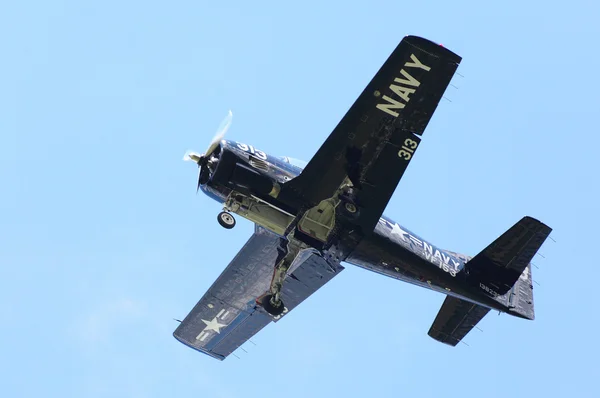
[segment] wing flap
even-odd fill
[[[298,256],[297,263],[297,267],[293,266],[290,274],[286,279],[282,288],[282,299],[285,304],[286,310],[284,315],[300,304],[342,271],[345,268],[339,264],[330,264],[323,258],[311,250],[307,250]]]
[[[434,339],[450,346],[456,346],[470,331],[490,310],[490,309],[470,302],[449,296],[447,296],[430,329],[428,335]]]

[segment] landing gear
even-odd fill
[[[269,294],[264,296],[261,303],[266,312],[275,317],[282,315],[285,310],[285,308],[282,300],[275,300],[274,295]]]
[[[352,203],[350,202],[348,202],[344,204],[344,208],[347,213],[351,214],[355,214],[358,210],[356,206]]]
[[[347,195],[339,195],[340,202],[339,206],[341,214],[347,218],[352,220],[357,218],[359,215],[359,210],[357,206],[353,200]]]
[[[275,261],[275,265],[273,275],[269,289],[263,297],[260,304],[268,314],[277,319],[287,311],[281,298],[281,293],[284,281],[287,277],[287,273],[299,252],[307,246],[293,237],[293,231],[287,235],[287,238],[281,238],[277,249],[278,255]]]
[[[217,219],[219,224],[223,227],[227,229],[231,229],[236,225],[236,221],[234,217],[229,213],[225,211],[219,213]]]
[[[348,219],[352,220],[357,219],[360,213],[359,208],[356,201],[356,193],[354,188],[349,186],[345,186],[338,195],[339,202],[338,207],[340,216],[341,215]]]

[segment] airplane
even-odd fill
[[[254,233],[200,300],[172,334],[181,343],[222,361],[267,325],[280,320],[344,269],[343,262],[444,294],[446,298],[428,332],[433,339],[455,347],[491,309],[529,320],[534,319],[531,261],[551,232],[551,228],[532,217],[524,217],[474,257],[439,248],[382,214],[421,142],[422,135],[460,63],[462,58],[445,47],[419,36],[405,36],[309,162],[305,163],[288,157],[273,156],[245,143],[223,139],[232,119],[230,111],[204,154],[186,152],[184,159],[198,164],[197,189],[224,206],[217,218],[219,224],[229,230],[236,225],[235,214],[255,223]]]

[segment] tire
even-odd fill
[[[234,217],[231,214],[227,212],[220,212],[217,217],[218,222],[223,228],[227,229],[231,229],[236,225],[236,221]]]
[[[275,317],[279,316],[284,313],[285,307],[283,301],[280,301],[280,305],[276,307],[271,302],[272,295],[268,295],[264,296],[262,300],[262,305],[266,312]]]
[[[358,207],[354,202],[344,197],[340,197],[341,201],[339,205],[340,213],[346,218],[350,220],[354,220],[358,217],[360,213]]]
[[[351,202],[348,202],[344,203],[344,211],[350,214],[356,214],[358,211],[357,207],[352,203]]]

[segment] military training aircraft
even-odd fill
[[[343,262],[445,294],[446,298],[428,333],[434,339],[454,347],[492,309],[525,319],[534,320],[533,288],[530,261],[550,234],[551,228],[531,217],[524,217],[476,256],[472,257],[439,248],[382,214],[420,144],[422,135],[462,58],[444,47],[421,37],[405,36],[311,160],[306,164],[287,157],[272,156],[250,145],[222,138],[232,121],[230,112],[204,154],[186,153],[184,159],[198,164],[197,188],[224,206],[216,219],[223,228],[234,228],[236,214],[256,223],[253,235],[174,332],[174,337],[184,344],[219,360],[224,359],[269,323],[278,321],[343,270]]]

